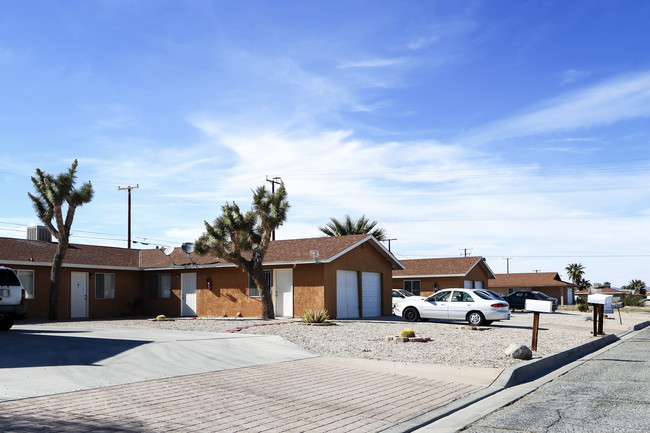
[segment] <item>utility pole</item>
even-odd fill
[[[536,274],[537,273],[542,270],[540,269],[535,269],[533,270]]]
[[[504,257],[503,259],[507,261],[507,274],[509,274],[509,264],[511,259],[514,259],[511,257]]]
[[[123,188],[118,186],[118,190],[127,190],[128,196],[128,249],[131,249],[131,190],[139,188],[139,184],[135,185],[137,186],[128,186]]]
[[[271,179],[268,178],[268,174],[266,177],[266,181],[271,183],[272,185],[272,194],[274,194],[275,190],[275,184],[280,184],[282,183],[282,179],[279,177],[274,177]],[[271,240],[275,241],[275,229],[272,231],[272,235]]]
[[[391,251],[391,241],[394,240],[398,240],[395,238],[391,238],[393,239],[386,239],[387,243],[388,241],[388,247],[390,253]]]
[[[468,253],[471,253],[471,250],[474,248],[461,248],[460,251],[464,252],[461,254],[465,256],[463,257],[468,257]]]

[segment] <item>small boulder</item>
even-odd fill
[[[532,353],[531,349],[526,346],[513,343],[505,350],[505,354],[513,358],[517,359],[528,360],[532,359]]]

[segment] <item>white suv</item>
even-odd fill
[[[13,325],[15,320],[25,317],[26,312],[26,308],[25,291],[21,283],[14,270],[4,267],[0,267],[0,331],[8,331]]]

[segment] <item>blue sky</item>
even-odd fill
[[[506,257],[510,257],[510,272],[557,271],[566,279],[566,265],[581,262],[591,283],[608,281],[619,287],[636,277],[650,283],[650,128],[650,29],[650,3],[637,1],[242,1],[38,1],[4,2],[0,22],[0,172],[6,205],[0,213],[0,236],[24,237],[24,226],[38,223],[27,195],[36,167],[57,175],[79,159],[79,182],[93,181],[95,200],[76,211],[72,242],[126,246],[126,193],[117,186],[140,185],[133,193],[133,237],[143,243],[178,246],[201,235],[204,220],[213,221],[226,200],[248,207],[255,187],[278,175],[285,181],[292,207],[287,222],[277,233],[278,239],[319,236],[318,226],[335,217],[366,215],[387,229],[397,258],[452,257],[465,248],[485,257],[496,274],[506,272]]]

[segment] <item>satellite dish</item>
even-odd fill
[[[194,249],[194,243],[188,242],[184,243],[183,243],[181,248],[186,254],[190,254],[193,253]]]
[[[174,247],[165,247],[163,250],[164,254],[168,256],[169,256],[173,253],[174,249]]]

